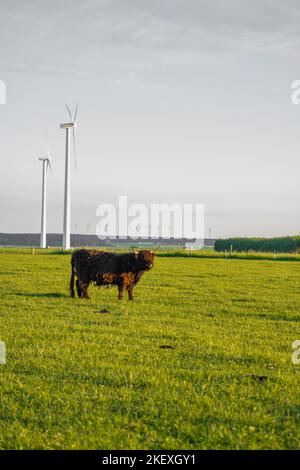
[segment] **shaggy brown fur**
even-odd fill
[[[71,261],[71,266],[70,293],[73,298],[75,296],[74,285],[75,275],[77,276],[76,285],[78,296],[81,298],[88,298],[88,288],[91,282],[98,286],[105,286],[114,285],[118,286],[118,296],[119,300],[123,300],[124,292],[127,291],[129,300],[133,300],[133,289],[144,273],[153,267],[155,255],[152,251],[146,250],[125,254],[119,254],[94,250],[81,249],[74,252]]]

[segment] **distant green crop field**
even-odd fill
[[[91,287],[91,300],[70,299],[68,292],[70,254],[61,255],[48,251],[31,254],[30,250],[7,249],[0,251],[0,340],[5,341],[7,350],[7,365],[0,365],[0,449],[278,449],[295,449],[300,447],[300,366],[291,364],[292,342],[300,338],[300,263],[283,261],[168,257],[158,256],[154,269],[144,276],[135,290],[135,302],[118,302],[116,289],[100,289]]]

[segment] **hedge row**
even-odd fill
[[[249,251],[262,252],[295,253],[300,252],[300,236],[296,236],[292,237],[264,238],[238,238],[220,239],[215,242],[215,251],[222,251],[249,252]]]

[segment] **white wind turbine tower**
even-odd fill
[[[51,171],[50,155],[48,143],[47,132],[46,133],[46,156],[38,159],[40,161],[42,161],[42,204],[41,221],[41,225],[40,248],[46,248],[46,222],[47,190],[47,174],[48,166]]]
[[[75,133],[76,121],[78,105],[76,105],[74,116],[72,114],[68,106],[66,105],[68,112],[70,116],[70,122],[60,125],[61,128],[66,130],[66,146],[65,169],[65,179],[64,202],[64,208],[63,231],[63,250],[67,250],[70,249],[70,245],[71,209],[71,173],[70,175],[71,167],[71,141],[70,134],[71,128],[73,135],[73,147],[75,163],[76,166],[76,156]]]

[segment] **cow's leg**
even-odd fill
[[[89,282],[86,282],[82,280],[78,280],[76,283],[77,289],[77,291],[79,298],[89,298],[88,293]]]
[[[134,285],[132,285],[127,289],[128,291],[128,296],[129,300],[133,301],[134,300],[133,291]]]
[[[82,297],[88,299],[89,299],[88,291],[89,283],[90,282],[86,282],[82,284]]]
[[[81,285],[80,286],[80,282],[77,278],[76,283],[76,287],[77,293],[79,298],[81,298],[82,294]]]
[[[126,287],[122,284],[118,286],[118,300],[123,300],[125,288]]]
[[[73,262],[72,265],[72,270],[71,275],[70,282],[69,286],[70,292],[71,297],[74,298],[75,296],[74,285],[75,273],[73,265]]]

